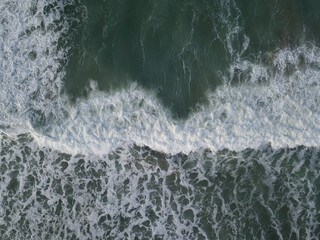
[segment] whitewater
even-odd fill
[[[16,132],[26,132],[34,136],[38,144],[73,153],[89,151],[98,154],[107,153],[124,144],[134,144],[173,154],[181,152],[186,153],[207,147],[215,151],[225,148],[238,151],[249,147],[256,148],[263,144],[270,143],[275,148],[300,146],[319,146],[319,76],[320,58],[319,49],[310,43],[293,49],[280,49],[273,53],[271,62],[276,71],[272,72],[269,66],[264,66],[254,62],[240,60],[230,67],[231,72],[237,69],[248,73],[248,78],[245,83],[237,86],[231,86],[226,78],[224,85],[212,92],[207,91],[208,105],[198,106],[186,121],[173,120],[169,111],[165,109],[157,99],[154,92],[142,88],[134,82],[127,88],[117,92],[105,93],[98,90],[93,79],[90,85],[90,97],[86,100],[79,100],[75,106],[68,103],[68,98],[63,92],[63,62],[68,49],[58,49],[59,37],[68,26],[62,17],[60,12],[56,10],[45,16],[41,11],[47,4],[39,2],[33,7],[33,1],[21,3],[7,2],[2,3],[1,50],[3,54],[1,61],[1,115],[2,129],[5,133]],[[268,79],[267,83],[259,84],[259,79]],[[32,8],[36,9],[33,17],[30,12]],[[290,74],[286,74],[289,67],[293,68]],[[46,123],[39,127],[41,121]]]
[[[101,90],[96,79],[89,79],[89,85],[85,87],[88,95],[73,102],[65,89],[66,66],[69,62],[69,30],[80,21],[75,12],[66,14],[69,6],[79,6],[79,13],[86,14],[86,8],[79,1],[41,0],[28,0],[22,1],[2,0],[0,4],[0,167],[0,239],[264,239],[318,239],[320,232],[319,204],[320,87],[320,50],[316,42],[307,40],[296,46],[281,46],[267,53],[267,64],[258,56],[254,59],[244,57],[250,43],[248,37],[238,52],[234,49],[232,38],[240,31],[237,21],[231,23],[227,32],[226,51],[234,55],[227,72],[220,74],[222,84],[205,92],[206,102],[197,104],[185,119],[176,117],[158,97],[157,89],[146,88],[133,78],[127,77],[128,84],[121,89]],[[235,82],[239,72],[243,73],[241,81]],[[228,1],[232,7],[237,4],[233,1]]]

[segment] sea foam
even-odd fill
[[[169,113],[156,98],[155,94],[146,91],[135,84],[116,93],[110,94],[93,90],[88,100],[79,100],[75,106],[69,108],[69,117],[62,124],[50,126],[50,129],[37,136],[38,141],[54,146],[65,151],[105,153],[124,145],[136,144],[142,146],[146,145],[156,150],[174,154],[180,152],[187,153],[202,148],[209,148],[214,151],[226,148],[238,151],[251,147],[256,148],[265,143],[270,143],[274,148],[291,147],[298,145],[313,146],[318,146],[320,130],[319,126],[320,118],[317,102],[319,98],[318,70],[307,69],[303,71],[298,70],[285,79],[281,73],[276,73],[270,83],[263,85],[251,83],[235,86],[225,85],[208,94],[209,104],[200,107],[186,120],[174,120]],[[281,54],[293,54],[294,58],[296,53],[280,51],[274,64],[284,64]],[[297,48],[296,52],[303,51]]]
[[[63,93],[64,70],[61,64],[66,58],[67,49],[58,49],[57,41],[68,27],[60,12],[63,7],[62,1],[0,1],[0,138],[1,171],[0,191],[3,201],[0,210],[0,233],[5,238],[48,238],[52,237],[90,239],[149,237],[190,239],[235,238],[292,237],[309,239],[316,238],[319,231],[318,224],[319,148],[274,149],[264,143],[270,143],[275,148],[300,145],[319,147],[319,89],[320,50],[310,43],[293,49],[279,49],[270,54],[270,66],[240,59],[230,66],[230,73],[239,69],[247,73],[245,82],[237,85],[228,84],[230,76],[225,76],[225,84],[207,93],[208,104],[200,106],[185,120],[175,120],[156,97],[156,93],[148,91],[135,83],[125,89],[110,93],[98,91],[93,81],[88,99],[79,99],[74,106]],[[223,151],[211,153],[222,148],[234,150],[250,149],[241,152]],[[161,153],[142,147],[144,145],[166,153]],[[183,154],[171,155],[180,152],[188,153],[195,151],[187,156]],[[213,151],[196,151],[202,148],[209,148]],[[47,11],[45,7],[51,4],[53,10]],[[131,148],[125,147],[132,144],[139,145]],[[288,222],[289,231],[283,230]],[[263,145],[264,149],[253,149]]]
[[[42,0],[38,1],[9,1],[5,0],[0,2],[0,56],[0,125],[21,125],[28,121],[35,122],[40,121],[46,118],[52,118],[60,114],[58,106],[61,99],[60,95],[63,86],[62,79],[64,75],[63,68],[61,64],[66,57],[67,49],[57,48],[62,34],[68,28],[68,24],[63,14],[63,5],[61,1],[52,0],[46,1]]]

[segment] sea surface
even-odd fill
[[[0,0],[0,240],[23,239],[165,239],[215,239],[318,240],[320,236],[320,0],[66,0]]]

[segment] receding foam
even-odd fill
[[[63,84],[61,80],[64,74],[61,68],[60,62],[65,58],[66,49],[58,49],[58,41],[62,34],[67,28],[66,22],[62,14],[63,7],[59,1],[53,0],[48,1],[44,0],[35,1],[31,0],[23,1],[16,1],[4,0],[0,2],[0,9],[1,13],[0,20],[1,24],[0,29],[0,51],[1,55],[0,62],[0,124],[10,123],[12,125],[28,121],[37,115],[47,117],[51,115],[58,115],[58,105]]]

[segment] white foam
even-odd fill
[[[209,104],[202,107],[185,121],[177,121],[172,119],[169,114],[156,99],[155,95],[144,90],[133,83],[130,88],[112,94],[108,94],[94,90],[88,100],[80,100],[75,107],[69,107],[70,117],[63,124],[53,126],[46,132],[47,136],[38,134],[36,138],[40,144],[49,145],[61,150],[74,153],[82,152],[99,154],[103,154],[122,146],[131,144],[146,145],[156,150],[174,154],[180,152],[187,153],[202,148],[209,148],[214,151],[225,148],[238,151],[248,148],[256,148],[265,143],[270,143],[274,148],[291,147],[299,145],[312,146],[319,146],[320,126],[320,118],[318,102],[320,98],[319,73],[320,59],[317,48],[303,46],[294,50],[280,50],[275,54],[272,65],[277,70],[271,75],[269,84],[262,85],[257,83],[257,79],[268,72],[262,65],[258,72],[255,64],[244,63],[251,67],[251,76],[246,84],[235,86],[225,85],[212,92],[208,93]],[[294,65],[292,71],[288,76],[286,68],[290,65]],[[298,62],[304,56],[304,62]]]
[[[62,85],[61,80],[63,76],[63,71],[59,71],[61,67],[59,61],[65,58],[65,49],[58,50],[57,46],[60,35],[67,27],[62,15],[61,16],[62,8],[56,0],[43,0],[35,1],[31,0],[23,1],[2,0],[0,3],[0,51],[1,55],[0,60],[0,123],[4,124],[8,122],[12,125],[15,123],[19,125],[31,116],[35,112],[48,116],[53,114],[57,114],[57,107],[60,100],[60,94]],[[45,8],[52,4],[50,11],[46,12]]]
[[[209,148],[214,151],[224,148],[239,151],[249,147],[256,148],[269,141],[274,148],[300,145],[319,146],[320,124],[319,102],[320,98],[320,50],[312,46],[304,46],[294,49],[279,50],[273,54],[270,68],[257,62],[241,61],[241,56],[230,68],[231,79],[236,69],[246,73],[247,81],[241,85],[235,86],[225,85],[208,94],[209,104],[202,106],[185,121],[175,121],[157,99],[154,93],[146,90],[134,83],[129,88],[113,93],[99,92],[94,81],[90,85],[92,90],[87,100],[79,100],[75,106],[67,105],[68,98],[60,93],[63,89],[62,78],[64,74],[58,62],[65,57],[65,50],[58,51],[56,43],[63,31],[41,30],[42,20],[46,26],[61,18],[58,10],[45,16],[43,9],[49,1],[18,1],[2,0],[0,6],[0,129],[7,134],[0,134],[0,149],[10,148],[3,163],[23,159],[20,167],[6,172],[0,185],[0,195],[6,195],[8,186],[12,178],[11,171],[19,171],[19,193],[36,188],[26,201],[20,201],[19,194],[12,198],[16,203],[13,207],[7,234],[21,221],[21,211],[28,222],[31,235],[46,237],[44,229],[54,225],[59,236],[70,236],[66,229],[72,230],[78,238],[97,237],[105,235],[98,224],[100,217],[108,214],[112,220],[105,220],[112,228],[111,235],[119,238],[134,237],[131,232],[135,225],[141,225],[149,218],[147,207],[153,205],[151,192],[157,192],[161,198],[160,208],[155,212],[159,218],[151,227],[153,233],[171,238],[168,217],[173,216],[172,230],[177,238],[185,238],[194,227],[207,236],[201,226],[202,202],[197,203],[197,194],[201,192],[201,188],[193,186],[188,169],[183,169],[167,156],[169,163],[168,171],[160,171],[158,166],[153,166],[144,160],[142,169],[137,167],[135,157],[126,151],[119,154],[121,161],[114,161],[107,157],[99,160],[93,154],[103,154],[131,144],[146,145],[155,150],[174,154],[180,152],[188,153],[203,148]],[[289,205],[290,212],[297,213],[291,222],[293,229],[298,229],[297,220],[301,211],[308,210],[307,216],[302,216],[302,222],[306,221],[309,226],[307,235],[312,237],[312,230],[317,228],[310,225],[316,214],[312,181],[319,177],[307,170],[303,176],[314,176],[311,181],[299,176],[296,184],[295,176],[300,170],[304,162],[302,157],[288,176],[289,195],[274,193],[274,181],[281,178],[276,175],[288,153],[284,153],[275,165],[263,157],[259,157],[257,161],[265,168],[271,199],[285,203],[292,193],[296,204]],[[84,152],[87,166],[83,169],[88,172],[89,168],[100,169],[107,180],[101,184],[102,190],[90,195],[89,188],[79,189],[82,180],[93,180],[90,173],[83,178],[75,172],[80,157],[74,155],[68,162],[68,168],[63,170],[57,160],[60,154],[52,149],[74,154]],[[60,196],[54,188],[53,179],[62,179],[62,187],[70,183],[75,191],[74,199],[83,208],[78,215],[66,207],[56,216],[48,214],[53,210],[32,203],[38,196],[38,190],[47,197],[49,206],[58,206],[58,201],[68,196]],[[247,226],[239,224],[238,213],[231,221],[225,220],[234,214],[232,204],[225,202],[221,192],[221,185],[218,181],[216,187],[211,189],[221,201],[221,207],[212,197],[213,215],[211,219],[216,219],[212,227],[218,234],[225,223],[232,229],[243,229]],[[197,161],[193,171],[197,173],[197,181],[215,179],[216,172],[224,173],[235,170],[218,157],[212,156],[213,168],[206,169],[201,152],[189,155],[189,161]],[[190,189],[190,203],[186,206],[180,202],[181,193],[175,193],[168,187],[167,178],[176,172],[180,179],[175,182]],[[54,114],[59,120],[35,129],[31,123],[33,115],[38,110],[47,118]],[[131,218],[127,228],[121,232],[114,221],[119,215]],[[274,214],[280,211],[281,203],[275,211],[270,211],[272,223],[280,235],[281,226]],[[35,174],[37,187],[25,187],[29,174]],[[240,212],[255,199],[251,198],[245,203],[234,201]],[[235,189],[241,190],[247,179],[235,179]],[[159,192],[147,186],[153,179],[162,188]],[[27,134],[28,141],[12,136],[28,131],[35,141]],[[191,209],[195,221],[184,219],[183,213]],[[238,158],[249,163],[245,168],[250,172],[251,158]],[[58,115],[64,109],[70,115],[66,118]],[[228,217],[222,220],[216,215],[219,211]],[[80,231],[82,226],[86,226],[90,226],[88,233]],[[23,35],[32,27],[36,28],[29,36]],[[108,203],[99,200],[102,195],[107,195]],[[306,198],[304,185],[307,181],[309,190]],[[122,193],[121,187],[128,187],[129,194]],[[260,201],[264,208],[268,210],[268,202]],[[32,16],[30,9],[34,3],[36,10]],[[27,148],[31,149],[32,157],[26,156]],[[145,196],[145,203],[138,201],[139,196]],[[220,171],[220,164],[227,166],[227,170]],[[0,209],[0,215],[4,215],[6,206]],[[140,178],[144,187],[137,188]],[[136,211],[142,214],[139,220],[135,215]],[[25,232],[18,230],[17,239]],[[175,211],[171,202],[180,207]],[[268,79],[265,84],[261,85],[261,79]],[[20,146],[12,142],[26,142]],[[41,151],[45,156],[45,161],[41,160]],[[124,169],[119,172],[117,163]],[[125,183],[125,179],[130,179],[130,184]],[[316,155],[310,165],[315,164]],[[36,53],[36,58],[32,56],[31,52]],[[7,222],[0,219],[2,225]]]

